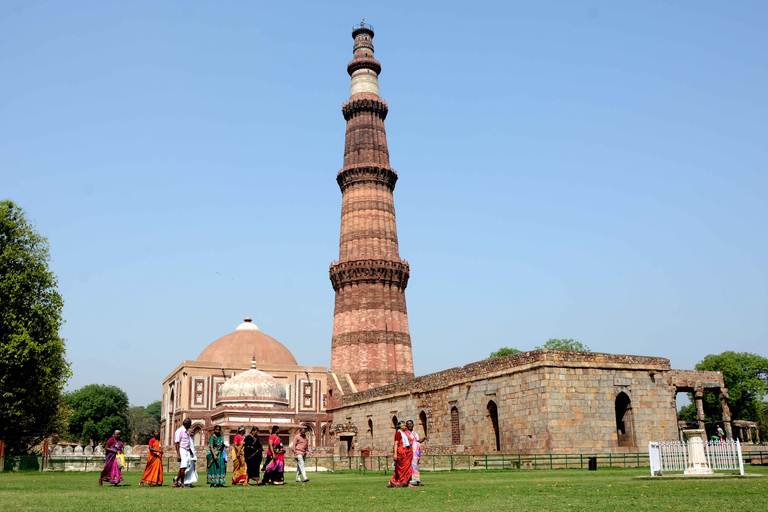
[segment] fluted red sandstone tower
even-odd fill
[[[414,377],[413,362],[406,307],[405,292],[409,276],[409,266],[399,255],[393,195],[397,174],[390,166],[384,123],[389,107],[379,96],[378,77],[382,67],[374,57],[372,40],[374,36],[373,27],[362,23],[353,29],[354,57],[347,67],[351,80],[351,96],[341,109],[347,123],[343,167],[336,177],[342,193],[341,225],[339,259],[330,266],[330,277],[336,294],[333,331],[331,370],[348,372],[359,391]]]

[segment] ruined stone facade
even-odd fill
[[[393,195],[397,174],[390,166],[384,121],[389,107],[379,96],[378,77],[382,66],[374,58],[372,26],[361,24],[352,30],[354,59],[346,66],[351,78],[351,98],[342,106],[342,113],[347,123],[343,167],[336,177],[342,193],[342,202],[339,259],[331,265],[329,274],[336,295],[333,326],[331,370],[345,372],[353,382],[352,389],[364,390],[414,377],[411,345],[404,292],[409,279],[409,266],[399,255]]]
[[[677,422],[675,402],[676,387],[673,380],[692,372],[672,371],[668,360],[661,358],[549,350],[545,349],[488,360],[341,397],[341,405],[332,411],[338,438],[352,438],[352,445],[371,447],[373,455],[391,453],[393,426],[398,420],[413,419],[417,431],[430,437],[423,447],[428,454],[469,453],[618,453],[643,451],[650,440],[669,440],[677,438]],[[707,371],[706,380],[722,387],[722,374]],[[344,425],[356,428],[345,432]]]

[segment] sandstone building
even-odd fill
[[[286,442],[302,424],[307,426],[315,439],[322,439],[322,434],[328,430],[326,408],[327,382],[327,367],[300,366],[291,352],[277,340],[261,332],[249,317],[234,331],[208,345],[196,360],[185,360],[163,380],[161,438],[166,446],[171,446],[173,434],[187,416],[192,420],[191,433],[196,445],[206,444],[214,425],[220,424],[226,437],[233,437],[239,425],[255,425],[261,429],[265,441],[271,425],[279,425]]]
[[[300,425],[308,425],[318,454],[324,446],[340,455],[357,454],[365,446],[375,454],[390,454],[396,421],[411,418],[430,439],[423,447],[427,454],[470,453],[589,453],[634,452],[646,450],[649,441],[675,440],[678,436],[675,396],[677,392],[694,392],[700,429],[704,427],[703,390],[719,392],[723,405],[723,425],[731,438],[731,425],[721,373],[673,370],[667,358],[546,350],[538,350],[475,363],[415,378],[405,298],[410,271],[407,261],[400,259],[393,196],[397,173],[391,168],[384,124],[389,108],[379,95],[378,77],[382,67],[373,54],[373,27],[362,24],[353,28],[353,60],[346,66],[351,79],[350,99],[341,107],[346,125],[343,166],[336,179],[342,193],[339,259],[330,266],[329,275],[335,294],[330,373],[325,367],[299,366],[287,347],[263,333],[248,319],[233,332],[210,344],[196,360],[182,362],[163,382],[162,440],[169,446],[173,432],[187,416],[192,419],[195,444],[204,444],[214,425],[221,424],[231,437],[241,423],[266,429],[277,423],[291,436]]]

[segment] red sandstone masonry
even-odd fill
[[[369,87],[367,92],[354,92],[341,109],[347,123],[344,153],[344,166],[336,177],[343,195],[340,235],[339,260],[331,265],[329,273],[336,294],[335,305],[331,370],[348,372],[359,391],[413,377],[413,365],[404,291],[409,277],[409,266],[399,255],[393,193],[398,174],[390,166],[384,121],[388,113],[388,105]],[[354,29],[354,58],[347,66],[355,90],[354,74],[362,72],[375,79],[381,71],[380,63],[373,58],[373,29],[363,26]]]

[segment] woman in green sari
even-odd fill
[[[226,460],[224,454],[225,447],[224,444],[224,439],[221,433],[221,427],[217,425],[214,430],[209,440],[209,447],[207,453],[207,483],[212,487],[220,487],[224,486],[226,479]]]

